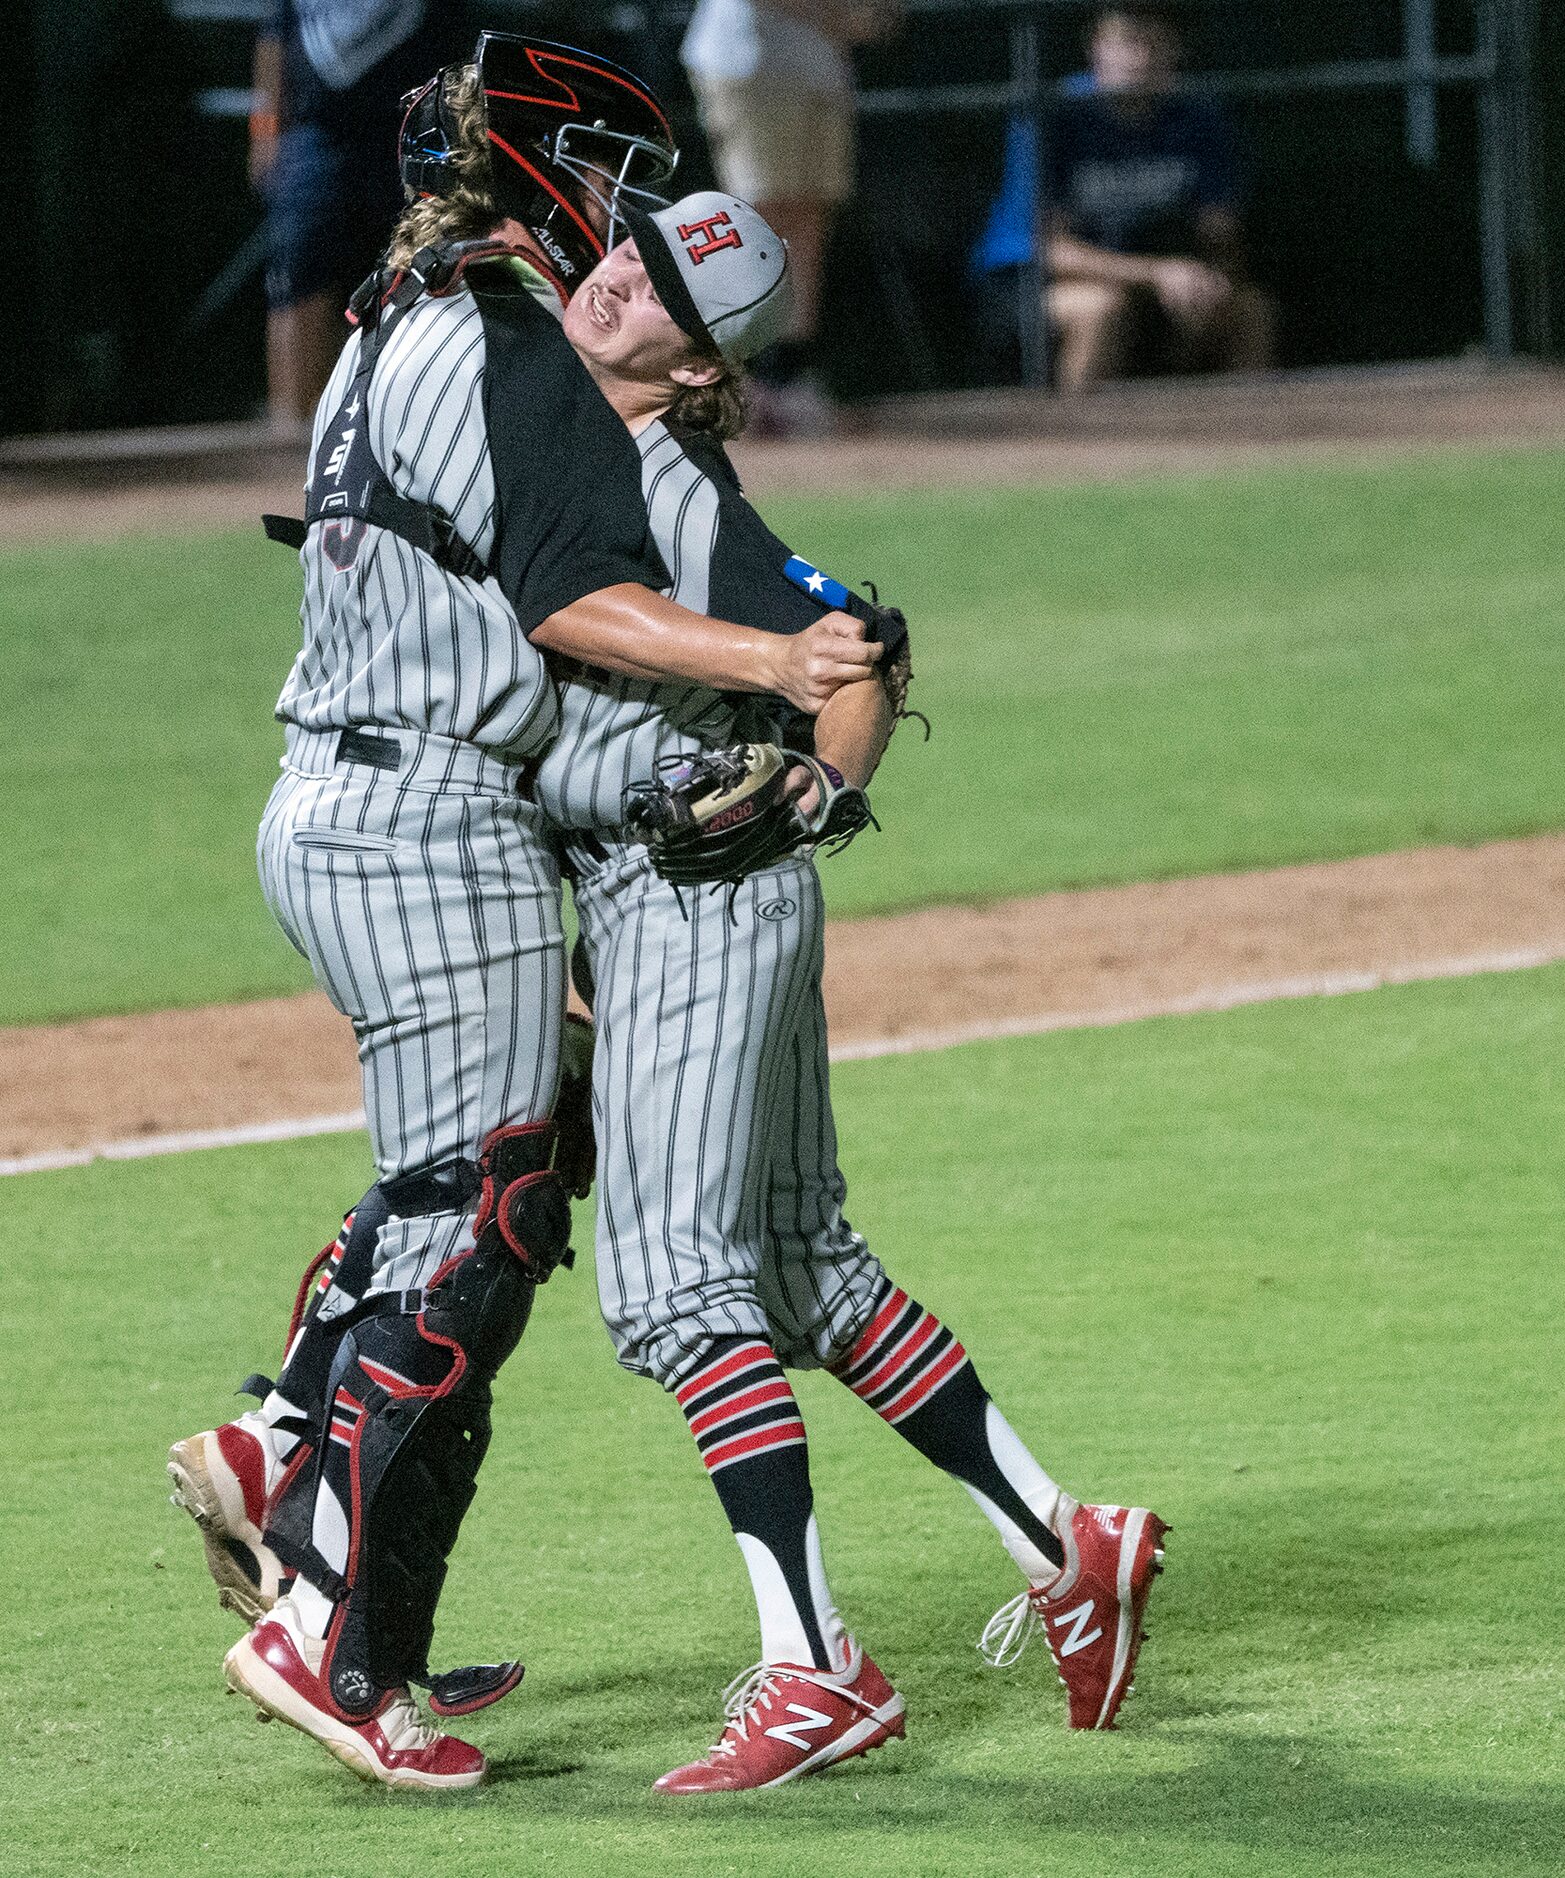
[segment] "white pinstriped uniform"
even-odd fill
[[[372,1142],[381,1179],[477,1151],[494,1126],[546,1117],[556,1097],[564,989],[559,868],[538,808],[523,796],[524,761],[534,760],[557,728],[555,691],[499,579],[457,578],[397,535],[364,524],[356,555],[340,569],[315,525],[304,545],[304,644],[277,707],[287,727],[284,766],[261,825],[257,858],[270,908],[357,1035]],[[506,355],[470,293],[418,301],[388,336],[372,375],[365,414],[375,458],[400,494],[436,505],[487,564],[505,570],[504,485],[490,447],[503,414],[485,403]],[[409,1287],[470,1242],[471,1213],[441,1213],[385,1226],[377,1253],[376,1287]],[[536,595],[535,616],[625,574],[596,562],[575,588],[557,566]],[[317,415],[316,446],[351,390],[357,338],[345,350]],[[396,768],[338,758],[343,728],[365,731]],[[624,458],[640,537],[645,538],[633,454],[613,414],[600,407]],[[517,358],[538,342],[524,321]],[[581,545],[568,526],[558,536],[567,551]],[[567,347],[560,371],[581,372]]]
[[[525,758],[542,750],[556,728],[555,701],[541,656],[527,643],[497,582],[455,577],[396,535],[372,527],[351,569],[341,573],[325,554],[320,530],[312,530],[301,556],[305,574],[304,643],[278,702],[278,716],[305,729],[332,729],[354,724],[400,726],[472,742],[493,753]],[[375,367],[369,413],[372,450],[400,493],[437,506],[481,559],[488,560],[495,545],[496,484],[482,402],[486,339],[478,306],[470,293],[419,301],[390,336]],[[345,346],[317,412],[311,458],[350,386],[360,347],[357,334]]]
[[[538,770],[536,798],[559,827],[612,831],[622,822],[625,792],[632,783],[651,776],[660,757],[726,746],[742,734],[741,719],[759,736],[770,735],[765,718],[754,710],[700,685],[651,682],[579,668],[559,688],[559,732]],[[719,520],[719,490],[660,422],[653,422],[637,438],[642,460],[642,481],[652,532],[671,576],[670,594],[693,611],[707,613]]]
[[[597,1260],[601,1306],[623,1365],[674,1386],[715,1336],[756,1335],[792,1366],[813,1367],[852,1344],[885,1282],[879,1265],[846,1220],[830,1101],[822,995],[823,905],[813,862],[796,859],[748,878],[737,892],[676,892],[651,870],[642,847],[618,838],[624,792],[668,752],[718,747],[761,731],[748,706],[699,688],[585,676],[561,683],[561,734],[538,772],[537,801],[565,828],[579,922],[595,981],[594,1112],[599,1141]],[[705,611],[738,493],[721,491],[659,423],[638,437],[653,533],[681,603]],[[759,578],[749,615],[727,602],[720,613],[748,625],[768,623],[767,582]]]

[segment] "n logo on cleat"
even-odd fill
[[[1057,1627],[1070,1626],[1068,1637],[1056,1640],[1059,1656],[1067,1657],[1086,1647],[1103,1635],[1102,1626],[1097,1626],[1087,1633],[1086,1626],[1092,1622],[1095,1609],[1095,1602],[1089,1599],[1070,1612],[1063,1613],[1052,1620]]]
[[[807,1739],[800,1739],[832,1725],[832,1717],[797,1703],[788,1703],[788,1712],[801,1718],[795,1721],[780,1724],[764,1730],[767,1735],[785,1741],[802,1753],[808,1751],[809,1743]]]

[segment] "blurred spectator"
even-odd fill
[[[851,194],[854,166],[854,105],[851,48],[890,35],[899,20],[899,0],[699,0],[680,53],[693,85],[719,181],[725,190],[751,203],[789,245],[794,310],[786,337],[754,363],[754,428],[759,431],[819,432],[829,428],[830,414],[818,368],[817,339],[823,258],[836,208]]]
[[[1097,13],[1091,35],[1091,86],[1066,99],[1049,128],[1045,179],[1049,316],[1058,340],[1057,381],[1062,389],[1081,390],[1150,362],[1175,369],[1264,369],[1272,363],[1274,318],[1271,301],[1244,277],[1238,162],[1229,122],[1214,101],[1177,94],[1173,89],[1180,49],[1176,31],[1157,10],[1112,5]]]
[[[1035,263],[1039,217],[1048,216],[1049,318],[1058,342],[1057,377],[1062,389],[1080,389],[1135,368],[1263,369],[1272,363],[1274,314],[1270,300],[1246,279],[1242,257],[1241,181],[1231,128],[1216,104],[1171,91],[1180,48],[1173,28],[1155,10],[1115,6],[1097,13],[1090,36],[1092,67],[1063,81],[1064,102],[1050,120],[1048,176],[1041,180],[1038,127],[1031,116],[1014,116],[1007,128],[1001,186],[972,259],[975,271],[988,279],[992,327],[1014,328],[1018,271]]]
[[[273,422],[285,428],[309,421],[345,337],[343,309],[347,296],[372,266],[402,205],[396,155],[400,97],[455,53],[449,41],[464,35],[466,19],[456,0],[275,0],[275,12],[257,40],[253,82],[257,100],[251,119],[250,174],[266,202],[268,219],[267,322],[268,405]]]

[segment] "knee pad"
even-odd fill
[[[484,1141],[477,1165],[481,1178],[478,1210],[474,1225],[475,1248],[481,1250],[503,1248],[517,1259],[534,1283],[545,1283],[559,1265],[571,1266],[575,1256],[569,1244],[570,1216],[566,1186],[554,1167],[558,1131],[553,1120],[497,1127]]]
[[[339,1237],[308,1265],[297,1295],[285,1348],[284,1366],[275,1387],[319,1427],[324,1419],[327,1379],[340,1335],[370,1290],[381,1228],[390,1220],[464,1209],[479,1188],[479,1175],[475,1163],[460,1158],[373,1185],[345,1217]],[[261,1384],[263,1396],[272,1386],[265,1377],[252,1377],[246,1387]]]

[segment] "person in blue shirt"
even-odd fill
[[[1174,91],[1180,46],[1172,25],[1157,11],[1115,5],[1098,13],[1091,32],[1091,84],[1064,101],[1049,131],[1042,182],[1049,316],[1057,341],[1057,382],[1062,390],[1079,391],[1152,360],[1176,370],[1260,370],[1272,364],[1274,313],[1270,300],[1245,277],[1242,249],[1241,178],[1229,122],[1213,102]]]
[[[466,18],[449,0],[267,0],[254,52],[249,170],[267,211],[267,351],[269,415],[279,429],[307,428],[342,347],[346,296],[374,265],[379,243],[403,206],[401,185],[385,156],[395,149],[404,95],[456,54]]]

